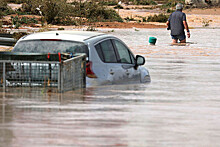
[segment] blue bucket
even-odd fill
[[[155,45],[157,40],[157,38],[153,37],[149,37],[149,42],[151,45]]]

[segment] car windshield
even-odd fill
[[[30,40],[28,41],[21,41],[14,47],[13,51],[15,52],[19,52],[36,53],[59,53],[57,52],[64,53],[86,53],[87,57],[88,55],[88,47],[83,43],[70,41],[56,40]]]

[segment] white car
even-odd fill
[[[87,63],[86,68],[87,76],[86,80],[88,85],[92,84],[115,83],[121,83],[133,81],[146,82],[150,82],[150,76],[148,71],[145,67],[140,66],[145,64],[145,58],[139,55],[135,56],[127,46],[119,39],[111,35],[102,33],[83,31],[51,31],[45,32],[37,33],[25,36],[18,40],[12,52],[44,53],[73,53],[85,53],[87,56]]]

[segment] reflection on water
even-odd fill
[[[220,85],[220,63],[219,54],[220,48],[218,43],[212,48],[202,47],[199,43],[186,46],[169,46],[169,39],[164,43],[160,43],[167,32],[159,30],[155,30],[159,35],[161,33],[165,35],[157,40],[158,45],[154,46],[148,46],[146,40],[142,35],[155,31],[144,29],[139,31],[140,39],[139,45],[134,43],[133,39],[128,39],[124,33],[130,34],[133,30],[116,30],[113,34],[120,37],[131,47],[133,51],[148,58],[146,66],[150,71],[152,82],[147,84],[104,85],[91,87],[72,92],[60,94],[45,92],[48,90],[18,88],[8,89],[8,93],[0,92],[0,146],[5,147],[11,146],[14,147],[66,146],[128,146],[132,147],[161,146],[218,146],[220,142],[220,114],[220,93],[219,89]],[[209,55],[199,54],[198,49],[204,51],[211,51]],[[192,34],[198,31],[192,29]],[[129,38],[136,36],[131,34]],[[214,51],[217,55],[211,55]],[[145,46],[142,49],[138,46]],[[209,34],[211,30],[207,30]]]

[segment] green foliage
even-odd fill
[[[74,16],[78,17],[85,18],[90,22],[98,22],[96,21],[103,22],[110,21],[110,22],[114,21],[123,22],[123,20],[116,11],[110,8],[108,8],[102,5],[96,4],[98,3],[90,2],[86,2],[79,4],[79,3],[75,5],[74,10],[74,12],[79,12],[74,14],[76,15]]]
[[[4,2],[0,7],[0,17],[10,14],[24,15],[28,14],[37,15],[41,15],[42,17],[42,23],[43,25],[45,21],[49,24],[53,24],[74,25],[78,25],[85,21],[94,22],[100,21],[101,22],[110,21],[114,21],[123,22],[123,20],[115,10],[106,7],[105,5],[117,5],[118,1],[116,0],[111,1],[107,2],[104,1],[100,2],[83,2],[81,3],[77,1],[74,2],[73,5],[65,2],[68,0],[22,0],[23,4],[21,8],[15,11],[7,7],[7,2],[19,3],[21,0],[3,0]],[[34,18],[33,20],[28,18],[22,17],[23,18],[13,17],[12,20],[13,24],[20,28],[19,24],[38,23],[36,19]],[[122,8],[119,4],[118,7]]]
[[[164,14],[155,15],[157,14],[153,15],[155,16],[149,16],[147,20],[147,22],[166,22],[168,20],[169,16]]]
[[[0,20],[4,15],[4,14],[1,10],[0,13]]]
[[[8,3],[4,0],[2,2],[1,0],[0,11],[2,12],[8,9],[7,4]]]
[[[59,28],[56,30],[65,30],[65,28]]]
[[[185,2],[185,0],[168,0],[167,3],[166,3],[162,5],[162,9],[171,8],[175,7],[177,3],[181,3],[184,4]]]
[[[118,14],[117,12],[112,9],[108,8],[97,2],[85,2],[79,3],[81,2],[76,1],[70,4],[66,3],[66,0],[25,0],[25,2],[22,6],[21,12],[28,12],[32,14],[42,15],[49,25],[50,24],[54,24],[73,25],[77,25],[81,24],[82,21],[88,20],[89,22],[104,21],[117,21],[122,22],[123,20]],[[110,4],[116,3],[116,1],[110,1],[112,2],[107,2]],[[79,19],[74,19],[77,17]]]
[[[23,13],[24,12],[29,12],[32,14],[42,15],[44,17],[48,24],[57,24],[57,21],[61,20],[59,19],[64,19],[64,20],[73,13],[73,8],[70,4],[66,3],[66,0],[26,0],[26,1],[22,6]]]
[[[67,7],[66,0],[59,0],[61,1],[55,0],[45,0],[43,4],[42,11],[45,18],[48,23],[53,23],[56,17],[64,17],[65,19],[66,15],[65,13],[68,13]]]
[[[20,15],[31,15],[33,13],[29,12],[26,12],[21,9],[19,9],[15,11],[15,14]]]
[[[65,25],[65,26],[69,25],[73,25],[78,26],[80,24],[80,20],[78,18],[78,20],[73,18],[69,16],[67,16],[63,19],[59,17],[55,19],[53,24],[61,25]]]
[[[20,4],[24,1],[22,0],[4,0],[8,3],[13,3]]]
[[[110,1],[103,1],[99,2],[99,4],[109,6],[113,6],[118,5],[118,1],[114,0]]]
[[[3,25],[2,21],[0,21],[0,31],[2,29],[2,25]]]
[[[34,24],[39,22],[35,19],[37,18],[35,18],[21,17],[21,18],[17,16],[14,16],[16,17],[11,16],[12,24],[14,25],[18,24],[16,25],[21,24],[27,24],[34,23]]]
[[[131,4],[136,5],[157,5],[157,3],[155,1],[151,0],[130,0]]]
[[[18,22],[16,22],[15,27],[15,29],[20,29],[18,28],[22,25]]]
[[[127,17],[125,18],[124,18],[127,22],[132,21],[136,21],[133,17],[129,17],[131,18]]]
[[[152,0],[150,0],[149,4],[150,2],[150,5],[157,5],[157,2],[156,2]]]
[[[20,25],[21,27],[20,18],[17,16],[13,17],[12,15],[11,17],[13,26],[14,25],[15,25],[15,29],[19,29]]]
[[[6,0],[2,0],[1,2],[0,9],[0,18],[2,18],[2,17],[10,14],[14,14],[15,13],[11,8],[7,6],[7,4]]]

